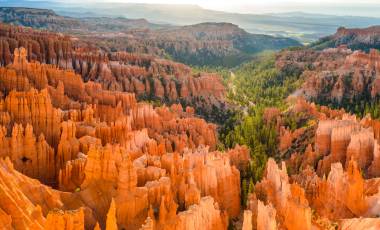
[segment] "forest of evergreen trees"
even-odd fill
[[[286,107],[285,99],[300,86],[299,74],[285,73],[279,72],[275,67],[275,57],[274,53],[264,53],[248,63],[244,64],[237,68],[232,70],[231,77],[226,77],[224,72],[224,78],[226,83],[229,87],[228,100],[235,105],[234,115],[224,122],[223,126],[218,130],[222,148],[233,148],[236,144],[249,146],[250,150],[251,159],[250,169],[247,175],[242,175],[242,188],[243,190],[242,201],[245,205],[246,196],[253,188],[253,184],[261,179],[268,158],[277,156],[277,134],[274,122],[264,122],[263,115],[265,108],[274,107],[284,110]]]

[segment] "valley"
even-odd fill
[[[227,22],[204,22],[188,25],[176,25],[105,15],[92,15],[75,16],[79,11],[75,7],[65,14],[55,13],[57,6],[48,9],[27,8],[29,3],[20,8],[0,7],[0,225],[2,229],[184,230],[218,230],[222,229],[263,230],[351,230],[380,229],[380,84],[380,54],[378,41],[380,31],[376,25],[366,28],[340,28],[306,45],[292,38],[247,32],[243,27]],[[47,2],[35,2],[36,7]],[[96,7],[106,7],[99,3]]]
[[[290,37],[306,44],[312,43],[320,38],[334,33],[339,27],[356,28],[361,28],[380,24],[380,20],[376,14],[376,17],[370,16],[331,15],[326,12],[320,13],[306,13],[295,10],[292,12],[259,14],[255,13],[237,13],[206,9],[194,4],[169,4],[139,3],[118,1],[113,3],[98,1],[94,3],[89,2],[61,1],[52,2],[48,0],[42,1],[18,0],[19,1],[7,0],[3,0],[2,6],[7,7],[24,7],[44,9],[51,9],[62,15],[76,18],[95,17],[109,17],[114,18],[123,17],[131,19],[146,19],[151,22],[158,24],[170,24],[176,26],[182,26],[202,23],[207,22],[225,22],[234,24],[239,26],[250,33],[257,34],[262,34],[280,37]],[[338,7],[345,10],[344,4]],[[372,9],[376,12],[377,8]]]
[[[102,49],[107,52],[112,51],[124,51],[138,53],[143,53],[172,59],[189,65],[206,66],[215,66],[234,67],[252,58],[252,56],[265,50],[279,50],[286,47],[301,45],[298,41],[288,38],[249,33],[235,25],[230,23],[205,23],[183,26],[177,26],[153,24],[143,19],[133,19],[102,17],[80,18],[76,18],[61,16],[50,10],[40,10],[25,8],[0,8],[0,21],[22,26],[26,26],[74,35],[85,42],[95,43]]]

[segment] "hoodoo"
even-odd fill
[[[353,29],[342,27],[333,35],[311,41],[341,24],[359,26],[380,23],[377,18],[333,16],[295,12],[290,13],[255,15],[206,10],[198,6],[162,4],[105,3],[88,1],[86,6],[58,1],[20,1],[1,0],[0,13],[0,229],[122,230],[380,230],[380,34],[380,26]],[[126,19],[123,14],[136,18],[141,14],[155,18],[155,23],[142,19]],[[358,10],[351,1],[346,5],[354,11]],[[265,34],[251,34],[251,30]],[[48,9],[36,9],[44,5]],[[186,23],[195,20],[197,24]]]

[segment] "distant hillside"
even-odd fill
[[[251,34],[233,24],[227,23],[203,23],[159,32],[158,46],[164,49],[174,58],[189,64],[197,64],[203,65],[208,64],[230,66],[236,65],[250,58],[250,55],[266,50],[279,50],[286,47],[293,46],[300,46],[301,44],[293,39],[269,36],[267,35]],[[171,49],[171,47],[179,47],[179,49]]]
[[[151,23],[144,19],[134,19],[118,18],[96,17],[76,18],[58,15],[53,10],[47,9],[42,9],[19,7],[0,7],[0,22],[7,23],[15,25],[26,26],[41,29],[45,29],[57,32],[68,32],[72,33],[81,32],[85,33],[98,32],[115,32],[133,29],[149,29],[161,28],[161,26]]]
[[[314,14],[295,12],[279,14],[242,14],[208,10],[195,5],[175,5],[153,4],[121,3],[101,3],[100,1],[95,4],[87,3],[83,4],[79,1],[74,4],[69,4],[62,1],[58,3],[53,3],[48,1],[8,0],[3,0],[1,6],[23,6],[52,9],[61,15],[76,17],[124,17],[134,19],[144,18],[151,22],[156,23],[171,24],[179,26],[195,24],[206,22],[226,22],[235,24],[247,31],[251,33],[290,37],[297,39],[305,43],[309,43],[317,40],[321,37],[334,33],[339,27],[356,28],[366,27],[374,25],[380,25],[380,18],[349,16],[341,16]]]
[[[51,30],[58,31],[66,30],[81,27],[81,23],[77,20],[72,18],[60,16],[56,14],[53,10],[44,9],[24,8],[14,8],[0,7],[0,22],[31,27],[40,28]]]
[[[98,38],[97,43],[100,43],[102,47],[107,47],[112,50],[126,50],[130,52],[158,52],[162,51],[176,60],[187,64],[196,65],[212,65],[232,67],[237,65],[251,58],[252,55],[265,50],[277,50],[291,46],[300,46],[301,44],[295,40],[287,38],[281,38],[263,35],[250,34],[237,26],[229,23],[204,23],[195,25],[150,31],[138,32],[134,31],[123,37],[113,38]],[[97,38],[90,38],[92,40]]]
[[[354,50],[362,50],[369,51],[371,48],[380,49],[380,26],[375,26],[362,29],[357,28],[353,29],[349,29],[342,27],[338,29],[336,33],[330,36],[325,37],[321,39],[317,42],[311,45],[312,48],[319,49],[330,48],[337,47],[341,45],[346,45],[350,48]]]
[[[163,57],[169,57],[187,64],[196,65],[204,65],[225,66],[230,67],[235,66],[251,58],[253,54],[266,50],[277,50],[291,46],[300,46],[301,44],[294,39],[264,35],[251,34],[231,23],[204,23],[187,26],[174,26],[153,24],[144,19],[135,19],[100,17],[94,17],[76,18],[58,15],[54,11],[28,8],[8,8],[4,7],[0,9],[0,22],[31,27],[41,29],[46,29],[55,32],[62,32],[79,36],[88,41],[94,42],[107,51],[123,50],[131,52],[152,54]]]

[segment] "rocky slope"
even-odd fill
[[[275,108],[267,108],[264,113],[264,120],[275,127],[278,134],[278,152],[276,156],[277,163],[273,158],[268,160],[263,179],[250,187],[242,229],[376,229],[379,224],[379,183],[378,143],[379,139],[379,121],[370,116],[358,117],[342,110],[335,110],[322,105],[327,104],[342,108],[348,105],[358,106],[372,103],[378,100],[378,88],[377,83],[379,55],[378,50],[372,49],[367,53],[363,51],[353,51],[344,45],[334,48],[330,48],[322,50],[304,49],[285,50],[277,54],[276,65],[278,70],[284,73],[297,73],[304,83],[301,87],[288,97],[289,107],[282,112]],[[379,105],[371,104],[374,108]],[[361,115],[367,111],[363,109]]]
[[[21,46],[27,47],[27,57],[29,61],[35,60],[43,63],[52,64],[67,70],[71,70],[80,75],[84,81],[93,81],[99,83],[102,88],[115,91],[132,92],[140,99],[157,101],[169,104],[180,103],[184,106],[192,105],[198,113],[213,121],[218,122],[223,115],[220,111],[228,107],[224,102],[225,90],[218,75],[205,73],[193,74],[188,66],[182,64],[148,55],[123,52],[104,52],[91,43],[87,43],[72,37],[54,33],[1,24],[0,29],[0,62],[3,67],[10,64],[14,56],[12,51]],[[59,83],[55,80],[54,85]]]
[[[158,25],[150,23],[144,19],[140,19],[112,18],[103,17],[99,18],[75,18],[57,15],[53,10],[45,9],[28,8],[18,7],[0,7],[0,21],[3,23],[7,23],[20,26],[24,26],[53,31],[58,32],[65,32],[76,33],[80,32],[84,33],[103,32],[117,32],[134,29],[141,29],[158,28],[163,27]]]
[[[360,118],[346,112],[315,104],[306,100],[340,103],[361,101],[365,99],[374,100],[378,97],[378,77],[380,54],[374,50],[369,53],[349,50],[346,46],[320,51],[305,49],[283,51],[277,55],[277,68],[284,73],[298,73],[304,81],[303,87],[287,99],[288,109],[268,108],[262,112],[263,124],[270,128],[278,142],[278,151],[267,161],[264,176],[254,184],[251,174],[256,166],[251,159],[257,152],[250,153],[248,147],[236,145],[233,149],[219,150],[216,126],[196,116],[196,112],[215,113],[226,108],[224,87],[217,75],[207,73],[193,74],[189,66],[148,55],[100,49],[97,44],[61,34],[0,24],[0,225],[5,229],[143,229],[147,230],[194,229],[305,229],[367,229],[379,226],[380,122],[368,116]],[[198,29],[187,28],[187,33],[216,40],[225,39],[236,33],[236,27],[225,24],[229,29],[218,31],[218,24],[209,35],[199,34]],[[157,100],[164,105],[152,105],[142,100]],[[171,35],[186,41],[187,34],[181,36]],[[248,136],[254,134],[248,129],[244,129]],[[247,119],[251,124],[257,121]]]
[[[285,51],[279,54],[277,58],[277,67],[285,71],[288,69],[298,69],[300,76],[304,81],[304,83],[300,90],[296,92],[299,95],[303,95],[307,98],[321,103],[346,104],[350,103],[354,104],[364,100],[368,102],[373,101],[379,96],[379,68],[380,54],[377,50],[373,49],[368,53],[361,51],[353,51],[345,46],[335,48],[331,48],[320,51],[311,50]]]
[[[378,181],[379,171],[378,157],[379,121],[367,117],[361,120],[343,111],[332,110],[325,107],[318,107],[298,98],[288,112],[296,114],[307,114],[310,120],[318,121],[310,125],[315,127],[314,135],[306,150],[294,149],[293,143],[301,138],[299,134],[295,135],[281,134],[279,139],[286,144],[281,147],[291,151],[290,157],[282,157],[287,160],[278,165],[273,159],[268,160],[264,177],[254,188],[248,199],[247,204],[248,209],[244,213],[243,229],[294,229],[336,229],[339,225],[339,229],[368,229],[369,226],[374,227],[379,225],[378,211],[379,188]],[[275,119],[279,128],[285,129],[282,115],[277,114]],[[304,132],[305,127],[301,127],[293,131],[288,131],[292,134]]]
[[[193,109],[188,107],[184,110],[180,104],[153,108],[152,105],[137,102],[134,93],[107,90],[102,88],[100,84],[92,81],[84,82],[81,76],[52,64],[45,64],[27,61],[27,49],[15,47],[12,62],[5,67],[1,67],[0,85],[3,93],[0,103],[1,144],[0,174],[1,180],[0,219],[4,228],[9,229],[141,229],[226,229],[230,218],[237,217],[240,212],[240,174],[238,169],[247,159],[247,149],[241,148],[229,150],[228,154],[215,151],[217,140],[215,126],[195,117]]]
[[[73,18],[60,16],[49,10],[22,8],[5,8],[0,8],[0,21],[17,25],[28,26],[35,28],[52,30],[58,32],[65,32],[69,34],[75,34],[96,43],[105,50],[110,51],[122,50],[133,52],[152,54],[164,57],[169,55],[176,60],[187,64],[200,65],[235,66],[251,58],[252,54],[265,50],[278,50],[286,47],[301,45],[293,39],[254,34],[250,34],[237,26],[229,23],[205,23],[188,26],[180,26],[158,25],[150,23],[143,19],[107,18]]]
[[[337,47],[341,45],[346,45],[350,48],[354,50],[361,50],[368,51],[372,48],[373,49],[380,49],[380,26],[374,26],[366,28],[350,28],[340,27],[335,34],[322,38],[317,42],[311,45],[312,47],[317,49],[332,48]]]
[[[116,49],[126,49],[133,52],[135,49],[142,50],[141,45],[144,49],[153,50],[157,47],[163,50],[176,60],[189,64],[196,65],[200,65],[235,66],[251,58],[251,55],[266,50],[279,50],[286,47],[302,45],[294,40],[287,38],[278,38],[266,35],[252,34],[248,33],[234,24],[226,23],[203,23],[194,25],[142,32],[129,32],[126,37],[119,37],[119,41],[109,40],[98,41],[105,46]]]

